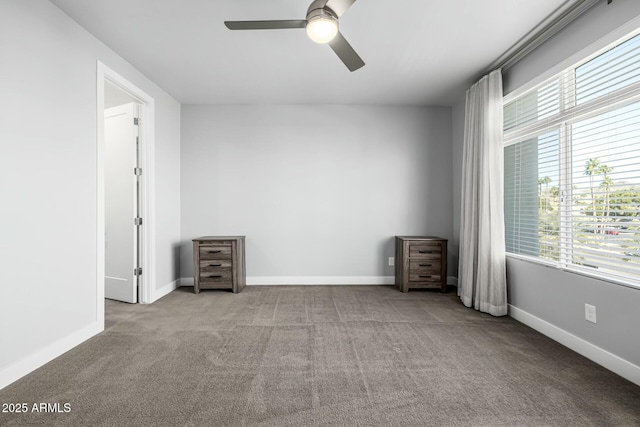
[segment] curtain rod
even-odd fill
[[[500,68],[504,71],[515,64],[539,46],[568,25],[586,11],[601,0],[568,0],[551,14],[504,53],[490,65],[484,74],[488,74],[489,72]],[[613,0],[606,0],[609,5]]]

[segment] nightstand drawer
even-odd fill
[[[441,282],[441,275],[436,273],[437,274],[419,273],[415,273],[411,272],[409,275],[409,281],[412,282]]]
[[[441,259],[442,247],[440,244],[410,244],[409,247],[409,257],[412,258],[435,259]]]
[[[201,284],[207,282],[227,282],[231,283],[231,268],[222,268],[217,271],[200,271],[200,276],[199,274]]]
[[[427,274],[431,273],[440,274],[441,270],[441,264],[440,260],[422,259],[415,259],[409,261],[410,274]]]
[[[210,260],[200,260],[200,272],[214,272],[222,270],[220,269],[231,268],[232,266],[232,261],[229,259],[214,259]]]
[[[231,282],[200,282],[199,287],[201,289],[233,289],[233,283]]]
[[[231,259],[232,247],[231,245],[203,245],[199,247],[199,252],[200,260],[219,259]]]

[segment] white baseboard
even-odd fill
[[[395,283],[394,276],[279,276],[272,276],[258,277],[254,276],[252,277],[247,277],[247,285],[391,285]]]
[[[67,336],[23,358],[19,361],[12,364],[0,371],[0,389],[1,389],[28,374],[32,372],[92,337],[105,330],[99,327],[97,321],[86,327]]]
[[[640,367],[574,335],[550,323],[514,306],[509,305],[509,316],[541,333],[565,346],[600,365],[610,370],[624,378],[640,386]]]
[[[181,284],[182,279],[178,279],[165,285],[159,289],[153,291],[151,303],[152,303],[160,299],[179,287]],[[193,280],[192,278],[191,286],[193,286]]]
[[[396,282],[394,276],[265,276],[261,277],[257,276],[248,276],[246,284],[254,286],[267,285],[392,285]],[[184,277],[180,279],[180,286],[193,286],[194,281],[193,277]]]
[[[298,277],[288,276],[268,276],[264,277],[254,276],[249,276],[247,279],[247,285],[259,286],[262,285],[395,285],[395,276],[324,276],[320,277],[314,276],[302,276]],[[177,280],[179,286],[194,286],[194,281],[193,277],[183,277]],[[448,276],[447,283],[449,285],[458,286],[458,279],[452,276]]]

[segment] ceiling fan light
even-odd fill
[[[307,34],[314,42],[323,44],[331,41],[338,34],[338,23],[336,19],[328,15],[323,15],[308,21],[306,28]]]

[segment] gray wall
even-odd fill
[[[99,331],[97,288],[105,284],[96,278],[97,260],[96,232],[97,228],[97,141],[97,94],[96,69],[98,59],[154,98],[156,110],[156,221],[157,283],[164,285],[176,279],[171,245],[179,240],[179,132],[180,104],[46,0],[1,0],[0,5],[0,175],[0,330],[0,387],[70,348]]]
[[[637,327],[640,323],[640,290],[545,267],[509,257],[507,262],[509,304],[518,308],[635,364],[640,366],[640,334]],[[610,6],[603,1],[506,72],[504,76],[505,94],[523,85],[617,29],[640,14],[640,2],[636,0],[615,0]],[[459,242],[460,197],[461,188],[459,175],[461,171],[465,100],[462,94],[453,107],[453,137],[454,245]],[[597,324],[588,323],[584,319],[584,303],[597,306]]]
[[[507,258],[507,273],[509,304],[518,308],[616,355],[640,367],[640,303],[640,290],[552,268],[513,258]],[[597,324],[590,323],[585,320],[585,303],[596,306],[597,312]]]
[[[449,108],[378,106],[297,105],[286,106],[209,106],[187,105],[182,107],[182,225],[181,276],[193,276],[190,239],[203,235],[240,234],[247,236],[247,276],[256,278],[301,277],[306,279],[333,277],[389,277],[394,275],[393,267],[387,267],[387,257],[394,255],[393,235],[406,234],[434,234],[451,239],[451,185],[449,180],[451,160],[451,113]]]
[[[569,26],[553,37],[516,64],[503,75],[503,82],[505,95],[525,84],[575,54],[576,54],[640,15],[640,0],[614,0],[609,6],[605,0],[601,0],[598,4],[581,16]]]

